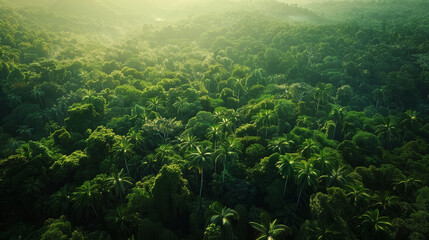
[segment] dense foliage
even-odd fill
[[[123,23],[103,22],[84,15],[61,15],[50,9],[16,8],[0,6],[0,232],[0,239],[375,239],[425,239],[429,234],[429,8],[427,1],[336,2],[328,12],[326,5],[314,5],[313,12],[297,6],[271,1],[248,3],[248,11],[239,10],[242,3],[224,1],[231,10],[162,21],[147,21],[137,29]],[[339,19],[336,11],[350,14]]]

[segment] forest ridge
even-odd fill
[[[424,240],[429,235],[429,3],[421,0],[347,1],[199,1],[77,0],[10,1],[0,0],[0,235],[0,239],[202,239],[206,240],[241,239],[397,239]]]

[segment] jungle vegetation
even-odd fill
[[[429,232],[429,4],[426,0],[326,1],[286,1],[266,0],[244,1],[134,1],[66,0],[20,1],[0,0],[0,239],[202,239],[206,240],[243,239],[427,239]]]

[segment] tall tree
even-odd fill
[[[353,182],[353,183],[346,185],[345,189],[347,198],[348,198],[350,202],[354,205],[357,210],[359,210],[367,206],[368,202],[369,202],[371,193],[369,189],[364,187],[362,183],[358,182]]]
[[[305,225],[305,230],[307,234],[305,238],[307,240],[337,240],[344,239],[342,235],[337,229],[335,225],[329,225],[329,223],[327,223],[319,221],[315,221]]]
[[[198,145],[198,142],[197,137],[194,136],[189,133],[185,134],[185,135],[177,137],[179,144],[180,149],[186,151],[191,151],[195,150]]]
[[[224,181],[224,179],[226,168],[227,163],[231,161],[239,159],[238,158],[238,154],[242,153],[241,152],[241,143],[235,138],[229,138],[220,145],[219,149],[215,152],[216,158],[214,165],[219,160],[221,161],[223,165],[222,178],[222,184]]]
[[[264,127],[265,127],[265,137],[267,137],[268,133],[268,129],[272,121],[274,116],[272,115],[274,114],[273,110],[269,110],[263,109],[264,110],[260,110],[253,118],[254,118],[253,122],[259,130],[260,129]]]
[[[105,216],[105,220],[109,228],[115,235],[115,239],[129,239],[134,237],[133,228],[137,226],[139,218],[138,217],[138,213],[133,213],[128,210],[125,205],[121,205],[115,209],[108,211]]]
[[[143,151],[144,149],[144,140],[145,140],[143,131],[137,131],[133,129],[129,131],[126,137],[126,140],[132,144],[134,145],[136,151]]]
[[[49,210],[51,214],[55,216],[59,216],[67,214],[71,208],[73,193],[71,188],[70,185],[64,185],[64,186],[60,188],[60,190],[50,196],[49,205]]]
[[[289,228],[285,225],[281,224],[277,224],[277,219],[276,219],[271,222],[270,222],[268,218],[267,219],[263,219],[263,220],[262,224],[255,222],[249,222],[250,226],[257,230],[260,234],[257,240],[273,240],[280,239],[279,235],[284,233],[289,232]]]
[[[123,137],[113,145],[113,149],[114,155],[117,160],[121,160],[124,161],[126,169],[127,169],[127,174],[129,174],[128,162],[126,161],[129,159],[135,154],[134,149],[134,145],[127,140],[127,139]]]
[[[318,169],[321,174],[325,174],[331,171],[332,168],[336,163],[338,161],[339,155],[333,150],[329,148],[324,148],[319,151],[319,153],[314,153],[311,159],[313,164],[314,164],[314,167]]]
[[[408,177],[403,174],[399,174],[399,175],[395,177],[394,184],[394,188],[392,189],[399,191],[405,195],[405,194],[409,194],[411,191],[416,189],[421,183],[421,181],[417,179],[410,176],[408,176]]]
[[[222,130],[220,126],[221,125],[211,125],[207,130],[207,138],[212,141],[213,145],[213,149],[215,152],[217,148],[217,144],[222,138]]]
[[[233,235],[231,220],[238,220],[239,218],[239,214],[234,210],[226,207],[223,207],[221,203],[217,202],[214,202],[208,209],[206,214],[206,218],[207,218],[209,223],[213,223],[222,228],[222,233],[224,237],[223,239],[227,239],[231,240],[234,238]]]
[[[357,227],[361,229],[361,232],[363,239],[388,239],[388,232],[392,225],[389,220],[389,218],[384,216],[380,216],[378,208],[374,210],[369,210],[363,214],[359,217],[360,223]]]
[[[345,107],[342,107],[338,105],[332,105],[331,112],[330,110],[329,116],[333,119],[334,123],[334,129],[332,137],[332,139],[335,139],[336,134],[338,126],[343,126],[345,115]]]
[[[316,85],[315,93],[314,96],[317,101],[316,113],[317,112],[318,112],[320,104],[322,103],[322,104],[326,103],[331,96],[332,84],[328,83],[327,84],[322,82],[321,82]]]
[[[209,166],[209,162],[212,155],[211,149],[209,147],[197,146],[194,152],[190,153],[189,157],[191,160],[190,165],[197,168],[201,176],[200,185],[199,196],[201,197],[203,185],[204,175],[204,169],[208,168]]]
[[[392,119],[391,117],[386,117],[383,123],[376,126],[376,132],[375,132],[386,147],[391,148],[392,146],[393,139],[396,135],[397,131],[396,128],[396,124]]]
[[[409,131],[419,124],[420,120],[420,119],[418,116],[418,115],[417,111],[413,110],[407,110],[404,114],[403,118],[400,124],[404,129],[404,133],[403,137],[402,142],[405,142],[406,136],[408,132]]]
[[[124,196],[128,185],[132,185],[132,179],[129,177],[124,175],[123,170],[122,168],[118,173],[112,173],[111,177],[110,177],[107,179],[112,188],[115,190],[115,193],[120,199],[122,201],[124,200]]]
[[[173,105],[172,106],[177,109],[176,110],[177,116],[183,112],[186,107],[188,103],[186,97],[184,98],[180,97],[179,96]]]
[[[271,150],[280,154],[285,154],[286,152],[294,142],[293,140],[288,140],[286,136],[282,137],[280,137],[273,140],[269,141],[268,148]]]
[[[41,107],[45,106],[44,105],[44,103],[43,99],[44,101],[45,92],[39,88],[34,88],[31,93],[32,96],[37,100]]]
[[[163,144],[156,149],[155,150],[155,158],[162,162],[169,156],[170,156],[174,155],[174,151],[173,147],[169,144]]]
[[[315,169],[311,163],[304,160],[294,165],[295,167],[296,174],[295,178],[297,183],[299,187],[299,194],[296,206],[299,204],[302,192],[304,189],[311,188],[317,185],[318,183],[318,178],[319,174],[317,170]]]
[[[344,166],[337,165],[333,167],[333,169],[327,174],[329,175],[323,175],[327,177],[327,187],[335,186],[340,187],[345,186],[348,180],[347,175],[348,172],[346,167]]]
[[[276,165],[279,170],[280,175],[285,178],[285,181],[283,193],[283,198],[284,198],[286,191],[287,186],[289,177],[293,175],[294,167],[293,169],[294,161],[292,155],[287,153],[287,154],[280,156],[280,158]]]
[[[317,152],[319,148],[318,145],[319,144],[312,139],[311,138],[307,138],[302,144],[299,149],[301,156],[305,158],[305,159],[309,159],[311,156],[313,154]]]
[[[377,208],[380,209],[381,213],[385,213],[390,210],[394,208],[399,205],[399,200],[398,196],[393,195],[388,191],[377,191],[374,197],[373,198],[373,202],[372,206]]]
[[[221,130],[222,128],[222,132],[221,139],[225,138],[231,133],[232,129],[233,123],[230,119],[226,117],[222,117],[220,121],[218,123]]]
[[[73,192],[73,204],[72,209],[77,219],[89,219],[91,215],[91,211],[97,216],[96,204],[98,200],[100,195],[97,189],[97,185],[93,184],[89,181],[85,181],[84,183]]]

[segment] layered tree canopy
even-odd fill
[[[346,1],[208,0],[203,1],[59,0],[27,1],[0,0],[0,239],[251,239],[426,239],[429,234],[429,6],[425,0]]]

